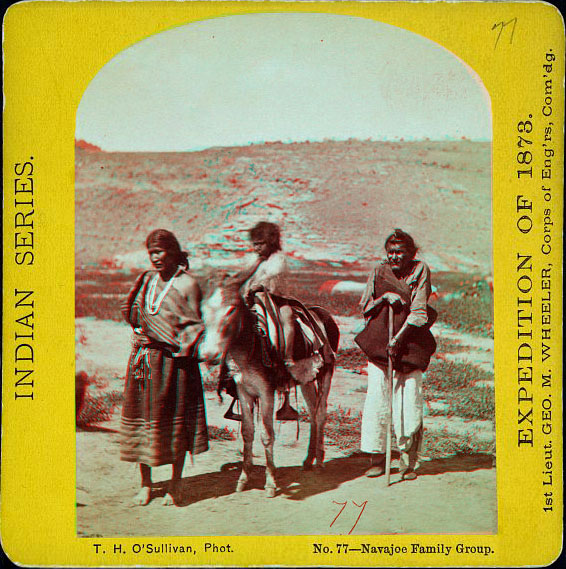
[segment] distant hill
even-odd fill
[[[350,140],[309,143],[272,143],[242,147],[212,148],[200,152],[152,153],[94,152],[91,144],[77,140],[76,161],[76,265],[99,264],[138,265],[145,262],[144,241],[148,231],[158,227],[171,228],[191,253],[193,265],[234,262],[247,248],[247,230],[259,220],[268,219],[282,224],[285,250],[299,261],[305,259],[318,263],[367,269],[383,252],[383,241],[395,226],[410,231],[421,248],[420,254],[437,270],[463,270],[487,274],[491,272],[491,143],[465,140],[457,141],[382,142]]]
[[[97,146],[87,142],[81,139],[76,139],[75,142],[75,148],[78,149],[89,151],[99,152],[103,152],[101,148]]]

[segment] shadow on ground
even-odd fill
[[[277,468],[278,496],[283,496],[291,500],[301,500],[336,489],[344,483],[363,476],[369,466],[367,454],[355,453],[349,456],[337,458],[325,462],[323,468],[306,471],[299,466]],[[175,499],[177,506],[184,507],[203,500],[225,496],[235,493],[236,484],[242,467],[242,462],[225,463],[219,472],[210,472],[183,479],[178,493]],[[422,463],[418,471],[419,477],[455,472],[469,472],[481,469],[493,469],[493,459],[491,455],[483,454],[461,454]],[[257,489],[262,491],[265,478],[265,469],[261,466],[254,466],[251,478],[246,491]],[[154,489],[152,498],[163,496],[166,492],[163,486]],[[392,468],[392,475],[399,472],[395,464]],[[393,460],[399,457],[394,453]]]

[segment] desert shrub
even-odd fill
[[[208,435],[210,440],[233,440],[237,439],[235,430],[229,429],[226,425],[222,428],[212,425],[208,425]]]
[[[445,392],[450,393],[457,390],[471,386],[479,381],[493,381],[493,373],[484,370],[476,366],[469,362],[460,362],[442,359],[433,359],[429,367],[426,372],[426,377],[423,383],[423,388],[425,396],[434,394],[440,392]]]
[[[492,294],[487,282],[480,277],[455,272],[451,273],[435,273],[432,280],[442,293],[436,304],[440,321],[458,329],[487,336],[492,336]],[[121,321],[120,306],[123,299],[133,284],[138,273],[111,269],[94,268],[77,271],[75,309],[77,317],[88,316],[117,321]],[[363,281],[364,277],[352,276],[347,270],[328,267],[313,269],[313,265],[307,263],[301,270],[293,271],[290,277],[290,294],[298,298],[307,305],[321,305],[333,314],[343,316],[359,316],[359,293],[332,294],[323,287],[330,279]]]
[[[423,453],[433,458],[458,454],[494,453],[494,442],[479,439],[472,433],[461,434],[451,433],[446,430],[439,432],[430,432],[425,429],[423,445]],[[328,411],[325,429],[325,443],[338,447],[343,451],[350,452],[359,450],[362,414],[339,406]],[[303,407],[300,411],[302,422],[308,422],[308,415]]]
[[[423,392],[426,401],[445,401],[446,405],[442,408],[433,410],[430,414],[437,415],[457,416],[468,419],[474,419],[493,420],[495,407],[493,386],[488,383],[493,381],[493,373],[484,370],[468,362],[456,362],[448,360],[433,360],[426,374],[426,378],[423,383]],[[474,385],[478,382],[486,382],[489,384]]]
[[[470,275],[465,273],[453,271],[441,271],[433,273],[432,278],[433,285],[439,289],[442,293],[452,293],[459,290],[462,285],[470,278]]]
[[[441,336],[435,335],[435,339],[437,344],[436,354],[448,354],[459,353],[465,351],[466,347],[459,342],[452,340],[446,338]]]
[[[438,312],[438,321],[443,322],[456,329],[487,337],[493,337],[493,295],[487,280],[477,275],[472,276],[456,273],[439,273],[434,276],[434,281],[441,294],[434,306]]]
[[[468,333],[475,334],[486,337],[493,337],[493,327],[492,304],[491,298],[462,296],[445,299],[441,298],[436,303],[435,307],[439,314],[438,321],[443,322],[454,328]]]
[[[359,311],[358,304],[359,298],[349,294],[339,294],[333,295],[326,292],[322,292],[313,287],[311,288],[306,287],[300,291],[296,293],[296,297],[300,299],[305,305],[309,306],[313,305],[322,306],[332,314],[339,316],[359,316]]]
[[[137,274],[105,269],[81,270],[77,275],[75,291],[75,317],[92,317],[117,321],[122,321],[120,309],[121,303],[135,281]],[[290,294],[295,296],[307,305],[316,305],[323,306],[333,314],[338,315],[358,315],[359,294],[341,294],[333,295],[326,291],[320,290],[323,284],[336,275],[326,272],[319,271],[315,272],[307,269],[293,272],[290,278]],[[201,284],[205,286],[207,278],[200,278]],[[341,278],[350,278],[346,273]]]
[[[342,349],[338,351],[336,361],[336,365],[348,369],[359,369],[363,367],[365,368],[367,364],[367,356],[364,355],[359,348],[349,348],[347,349]]]
[[[320,303],[332,313],[339,316],[357,316],[361,318],[359,306],[359,298],[361,295],[352,293],[346,294],[338,294],[332,295],[319,293],[319,297],[324,295],[324,304]],[[316,305],[316,299],[311,302]]]
[[[324,431],[326,443],[336,446],[344,451],[351,451],[359,448],[360,440],[361,424],[362,412],[356,412],[349,408],[345,408],[338,406],[328,410]],[[308,414],[303,407],[300,412],[302,422],[308,422]]]
[[[493,442],[479,439],[471,433],[462,434],[450,433],[447,430],[441,431],[430,432],[425,429],[422,451],[423,454],[432,458],[438,458],[460,454],[468,455],[483,454],[495,454],[495,446]]]
[[[307,306],[314,305],[321,306],[328,310],[332,315],[347,316],[359,316],[359,309],[358,305],[360,297],[360,293],[345,293],[331,294],[324,286],[330,279],[341,280],[353,280],[353,277],[347,273],[338,272],[334,273],[328,268],[324,271],[313,271],[306,267],[291,274],[289,285],[291,295],[296,297]]]
[[[430,414],[437,415],[453,415],[468,419],[480,419],[493,420],[494,414],[493,372],[485,370],[471,363],[438,358],[432,360],[423,382],[423,391],[425,400],[431,402],[440,400],[445,402],[445,406],[441,409],[435,408]],[[480,385],[476,385],[479,381]]]
[[[137,274],[126,271],[103,269],[90,269],[77,272],[75,288],[75,317],[93,317],[121,322],[123,321],[120,309],[122,302],[135,281]]]
[[[84,399],[83,405],[76,424],[80,426],[85,426],[109,420],[117,406],[123,402],[123,392],[115,390],[109,391],[100,395],[94,396],[87,393]]]
[[[111,320],[119,322],[123,322],[123,318],[120,309],[123,296],[109,297],[97,297],[86,294],[77,294],[75,298],[75,317],[93,317],[105,320]]]
[[[447,399],[448,406],[446,410],[448,414],[470,419],[483,420],[493,420],[495,407],[494,400],[494,389],[490,386],[481,385],[483,386],[474,386],[463,389],[450,395]]]

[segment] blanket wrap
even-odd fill
[[[436,317],[436,313],[432,307],[428,306],[429,321],[422,327],[411,326],[393,363],[394,369],[405,373],[415,369],[425,371],[429,365],[431,356],[436,350],[436,343],[430,329]],[[387,346],[389,342],[389,307],[388,303],[383,303],[374,310],[370,319],[363,331],[355,337],[355,341],[373,363],[386,371],[388,364]],[[394,307],[393,320],[393,334],[397,333],[401,328],[410,312],[411,294],[411,289],[407,283],[397,278],[393,272],[389,264],[385,263],[380,266],[375,277],[374,286],[374,298],[378,298],[386,292],[392,292],[398,294],[404,302],[403,307]]]

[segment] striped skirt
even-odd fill
[[[197,454],[208,450],[208,437],[201,377],[197,361],[193,358],[182,357],[174,358],[164,346],[151,344],[147,346],[135,346],[129,359],[121,421],[121,460],[142,463],[153,467],[173,463],[184,457],[186,452]]]

